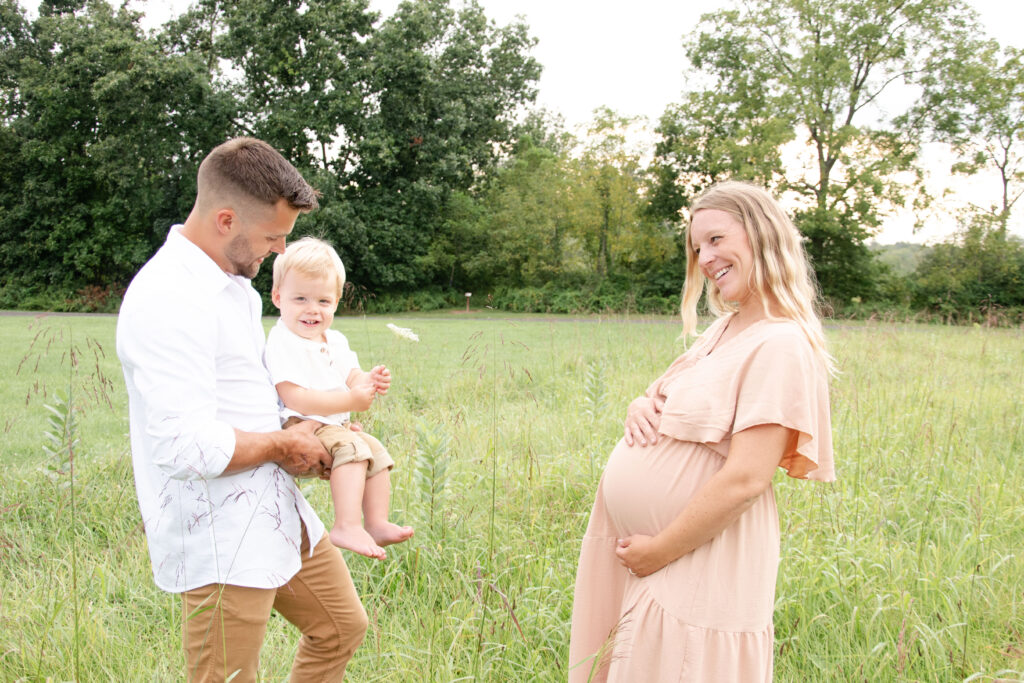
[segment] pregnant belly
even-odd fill
[[[723,464],[724,460],[713,451],[699,444],[679,441],[661,435],[656,445],[647,447],[629,446],[622,439],[612,452],[604,472],[602,488],[606,507],[618,534],[622,536],[637,534],[654,535],[667,526],[683,509],[696,492]]]

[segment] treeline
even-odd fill
[[[141,29],[138,14],[99,1],[44,0],[31,20],[15,0],[0,0],[0,308],[114,310],[133,273],[162,243],[170,224],[184,220],[192,204],[196,166],[209,149],[232,135],[249,134],[268,140],[294,162],[323,194],[321,209],[299,219],[296,233],[321,235],[338,246],[352,283],[346,305],[377,311],[459,305],[471,291],[474,304],[536,311],[675,310],[682,277],[681,229],[689,202],[713,181],[738,177],[765,184],[792,204],[826,298],[841,312],[922,311],[948,319],[1020,320],[1024,306],[1024,246],[1007,228],[1024,180],[1024,76],[1020,51],[983,38],[973,12],[959,0],[759,0],[707,15],[685,39],[693,88],[667,109],[654,128],[654,148],[641,146],[643,123],[600,109],[587,131],[566,132],[557,117],[532,109],[541,66],[530,54],[535,41],[521,21],[499,27],[473,1],[409,0],[383,20],[362,0],[201,0],[152,35]],[[948,242],[929,249],[912,270],[890,268],[866,244],[889,212],[910,205],[921,214],[937,201],[922,190],[919,149],[927,141],[945,142],[958,154],[957,173],[995,171],[997,204],[965,211]],[[877,103],[901,85],[919,95],[904,111],[886,113]],[[256,285],[268,289],[267,272]]]

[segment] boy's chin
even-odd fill
[[[292,328],[292,331],[301,337],[312,340],[321,340],[323,337],[323,331],[326,327],[321,323],[314,326],[301,325],[296,328]]]

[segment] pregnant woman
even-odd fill
[[[708,307],[718,319],[627,410],[624,436],[612,453],[601,480],[582,547],[576,584],[570,651],[570,681],[662,682],[770,682],[773,663],[773,607],[780,546],[778,515],[770,481],[779,466],[796,479],[834,480],[827,379],[833,367],[814,306],[817,293],[797,229],[769,194],[749,184],[730,182],[711,187],[693,206],[686,242],[687,262],[682,311],[684,335],[696,331],[698,301],[707,286]]]

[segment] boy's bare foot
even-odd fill
[[[383,546],[404,542],[414,535],[414,529],[410,526],[400,526],[387,521],[376,525],[368,525],[366,530],[376,543]]]
[[[383,560],[386,556],[386,552],[363,527],[358,525],[350,526],[336,526],[329,531],[329,540],[336,546],[374,559]]]

